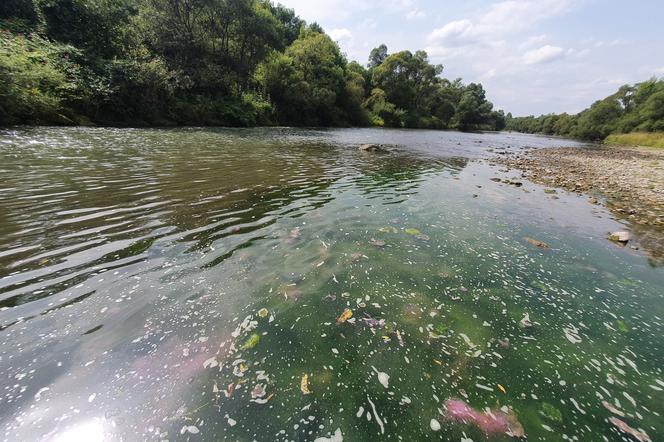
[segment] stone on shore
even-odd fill
[[[614,242],[619,243],[624,245],[628,243],[630,241],[631,237],[629,232],[623,231],[617,231],[619,232],[614,232],[609,235],[608,239]]]

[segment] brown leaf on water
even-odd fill
[[[546,243],[532,238],[526,237],[524,237],[524,240],[530,244],[535,246],[539,248],[548,249],[551,247]]]
[[[349,319],[352,318],[353,314],[352,310],[346,308],[336,321],[337,325],[339,325],[345,322]]]

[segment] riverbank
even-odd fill
[[[646,133],[642,132],[636,132],[634,133],[609,135],[605,141],[607,144],[624,146],[638,146],[658,148],[664,148],[664,132],[658,132]]]
[[[504,157],[499,159],[499,163],[523,171],[523,176],[535,182],[548,186],[562,188],[568,191],[588,194],[592,203],[599,204],[602,200],[616,217],[630,222],[634,233],[641,247],[656,258],[664,258],[664,150],[649,148],[618,146],[614,147],[603,146],[595,148],[559,148],[530,150],[525,153],[507,153]]]

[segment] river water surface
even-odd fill
[[[576,144],[570,141],[511,134],[473,134],[398,130],[184,129],[162,130],[29,128],[0,130],[0,438],[7,441],[186,440],[285,441],[342,440],[512,440],[519,425],[530,440],[636,440],[617,426],[616,417],[643,439],[664,440],[664,269],[651,265],[646,257],[605,241],[606,232],[624,228],[605,211],[577,195],[545,193],[543,189],[492,163],[501,151]],[[450,399],[478,410],[463,422],[450,416]],[[393,147],[389,154],[369,154],[357,151],[359,143],[385,143]],[[509,415],[511,435],[485,427]]]

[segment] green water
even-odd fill
[[[664,439],[664,271],[639,253],[606,242],[606,232],[626,228],[585,198],[560,192],[555,197],[492,162],[497,151],[575,143],[513,134],[464,134],[429,131],[256,129],[252,130],[134,130],[42,128],[0,131],[0,422],[3,440],[171,440],[308,441],[341,433],[344,440],[511,440],[508,434],[487,435],[474,426],[444,419],[446,400],[460,398],[476,409],[510,407],[530,440],[633,440],[612,425],[604,400],[625,415],[619,418],[656,440]],[[358,152],[357,143],[390,143],[394,151],[381,155]],[[490,180],[497,177],[523,180],[522,188]],[[546,242],[549,249],[534,247],[526,237]],[[336,323],[346,308],[353,312],[351,320]],[[432,418],[441,424],[439,432],[431,429]],[[533,326],[521,325],[526,314]],[[372,328],[363,318],[376,319]]]

